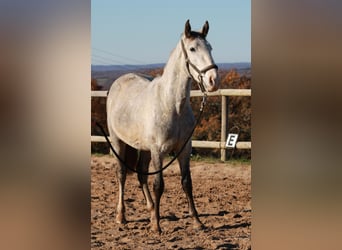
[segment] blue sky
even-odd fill
[[[171,1],[143,0],[91,0],[91,30],[92,52],[92,64],[137,64],[166,63],[171,51],[176,45],[184,28],[185,21],[189,18],[193,30],[201,30],[204,23],[208,19],[210,27],[207,39],[213,47],[212,53],[216,63],[227,62],[251,62],[251,0],[175,0]]]

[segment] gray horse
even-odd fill
[[[192,184],[190,170],[190,156],[192,148],[191,141],[186,142],[195,124],[195,120],[190,103],[191,78],[200,82],[205,90],[209,92],[217,90],[219,86],[217,68],[211,55],[211,47],[206,38],[209,28],[207,21],[200,32],[192,31],[188,20],[185,25],[185,29],[176,47],[171,53],[162,75],[153,79],[140,75],[131,73],[122,76],[113,83],[110,89],[107,100],[107,117],[108,127],[114,150],[129,164],[133,164],[137,150],[142,152],[139,161],[134,165],[141,171],[147,171],[151,160],[154,171],[162,168],[163,160],[166,155],[172,152],[176,153],[187,143],[177,159],[180,167],[182,187],[186,195],[189,206],[189,212],[193,219],[195,228],[202,228],[203,226],[199,219],[194,203],[192,192]],[[158,173],[155,177],[153,185],[154,202],[149,191],[146,175],[138,174],[138,176],[147,205],[147,209],[151,212],[150,229],[161,233],[159,211],[160,199],[164,190],[163,173]],[[118,160],[117,176],[119,183],[119,192],[116,221],[118,223],[125,223],[124,188],[127,168]]]

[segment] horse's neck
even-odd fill
[[[170,108],[175,108],[177,113],[181,113],[184,108],[188,105],[190,105],[190,86],[188,74],[186,71],[185,64],[184,56],[179,42],[176,47],[172,52],[168,61],[164,69],[163,75],[161,77],[161,86],[164,100],[166,105]]]

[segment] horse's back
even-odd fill
[[[133,73],[129,73],[119,77],[119,78],[115,80],[110,88],[107,99],[107,108],[110,108],[114,100],[116,103],[119,99],[122,102],[127,102],[134,101],[135,98],[136,100],[136,96],[141,94],[143,90],[147,88],[150,84],[153,78],[146,75],[142,75]]]
[[[145,85],[150,83],[153,79],[154,78],[148,75],[133,73],[129,73],[119,77],[119,78],[114,81],[111,87],[109,92],[112,92],[119,88],[130,88],[133,86],[143,87]]]

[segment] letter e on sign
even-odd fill
[[[226,147],[231,148],[235,148],[236,143],[238,138],[238,134],[228,134],[228,137],[226,143]]]

